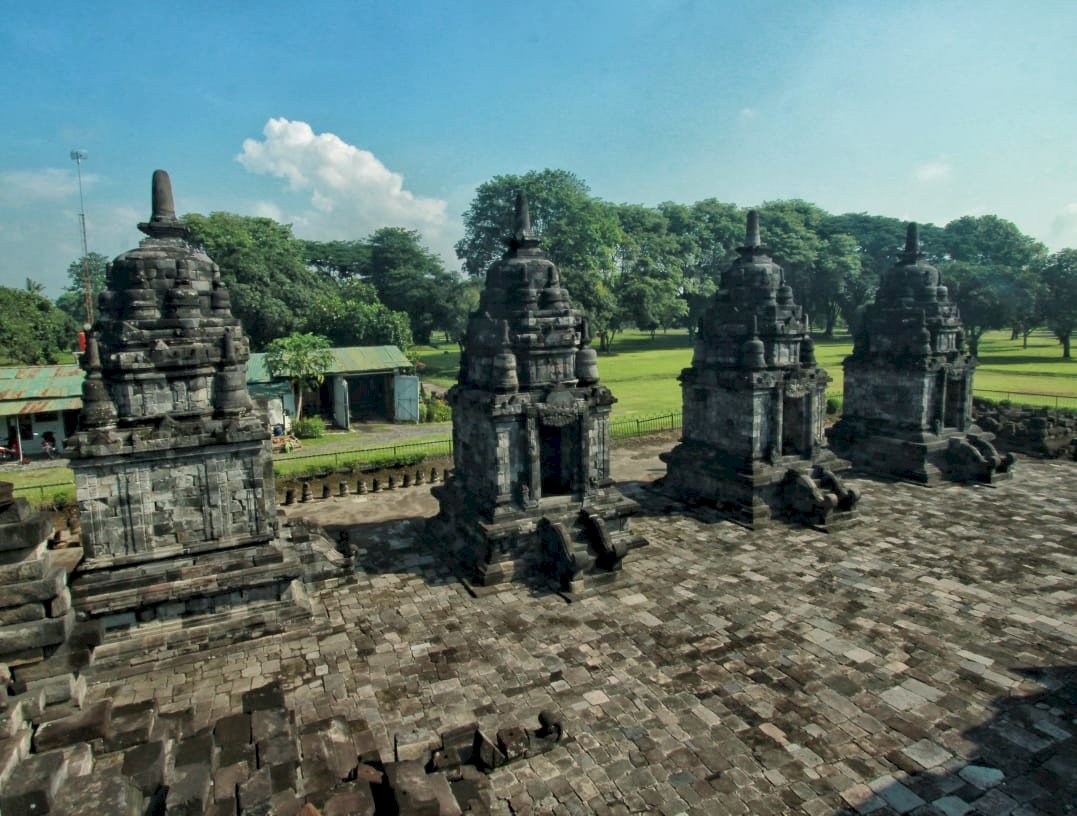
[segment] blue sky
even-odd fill
[[[462,216],[478,184],[498,174],[550,167],[572,170],[606,200],[650,204],[712,197],[746,206],[777,198],[805,198],[832,212],[863,211],[942,224],[964,214],[997,213],[1055,249],[1077,243],[1077,5],[1071,2],[604,2],[446,2],[8,3],[0,27],[0,111],[0,285],[21,286],[28,275],[57,295],[80,248],[73,147],[85,148],[84,178],[90,249],[112,257],[139,242],[135,224],[149,215],[150,173],[159,166],[171,172],[179,212],[224,210],[277,217],[305,238],[360,238],[387,224],[417,228],[454,268]]]

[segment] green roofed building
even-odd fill
[[[323,414],[339,427],[348,428],[355,420],[372,419],[405,422],[419,420],[419,381],[411,361],[395,346],[333,348],[333,361],[320,388],[305,395],[305,414]],[[49,431],[60,441],[76,430],[82,403],[83,370],[77,364],[63,365],[0,367],[0,445],[6,446],[18,427],[24,452],[31,456],[42,453],[41,439]],[[281,378],[273,378],[266,367],[264,354],[257,353],[250,356],[246,375],[251,398],[268,409],[270,425],[283,424],[283,411],[294,415],[294,400],[288,382]]]

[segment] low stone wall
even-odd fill
[[[996,435],[995,444],[1000,450],[1017,452],[1040,458],[1077,458],[1077,413],[1042,407],[1034,407],[992,402],[977,398],[973,402],[973,420],[982,428]]]

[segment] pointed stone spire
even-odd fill
[[[754,210],[750,210],[747,215],[746,232],[746,247],[757,247],[761,246],[760,231],[758,213]]]
[[[767,250],[762,244],[761,239],[759,221],[759,217],[756,210],[749,210],[746,217],[745,245],[738,248],[738,252],[745,258],[750,258],[757,255],[765,255]]]
[[[539,246],[539,241],[535,236],[532,229],[528,203],[526,195],[522,190],[517,193],[515,206],[514,225],[513,235],[509,243],[511,249],[515,250],[521,248],[533,248]]]
[[[920,244],[918,234],[918,224],[915,222],[910,222],[907,226],[906,241],[904,250],[901,257],[902,262],[909,263],[914,263],[923,256],[920,250]]]
[[[154,171],[152,179],[152,213],[150,221],[138,225],[139,230],[153,238],[185,238],[189,232],[189,228],[176,218],[174,202],[170,179],[166,171],[158,169]]]
[[[87,343],[87,347],[83,363],[83,367],[87,374],[83,382],[82,391],[83,406],[81,416],[81,422],[85,428],[95,429],[115,427],[117,417],[115,408],[102,377],[102,365],[97,338],[91,335]]]

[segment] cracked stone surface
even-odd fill
[[[442,730],[476,720],[490,733],[515,722],[531,723],[541,708],[563,713],[568,740],[550,752],[491,774],[496,814],[964,813],[1044,814],[1073,812],[1077,798],[1075,573],[1077,569],[1077,463],[1029,461],[1012,480],[993,487],[946,485],[934,489],[850,478],[863,497],[861,525],[832,533],[782,527],[757,531],[682,514],[642,488],[663,470],[656,453],[670,447],[669,440],[614,452],[619,487],[645,506],[635,523],[652,545],[638,552],[611,588],[570,604],[538,585],[514,584],[481,599],[472,598],[442,563],[420,548],[421,518],[437,511],[426,487],[311,502],[288,511],[318,519],[332,531],[346,525],[357,550],[355,583],[312,593],[312,626],[145,668],[127,677],[89,670],[88,702],[110,697],[117,706],[156,697],[162,708],[193,706],[192,732],[241,709],[241,694],[279,678],[300,726],[336,715],[365,720],[384,759],[392,756],[395,735]]]

